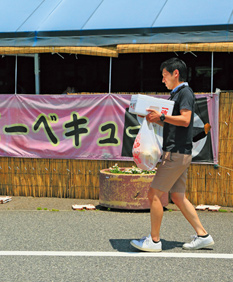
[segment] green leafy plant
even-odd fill
[[[57,212],[60,210],[58,209],[53,209],[49,211]]]
[[[132,168],[120,168],[117,163],[115,165],[109,168],[109,172],[119,174],[155,174],[156,172],[156,170],[150,170],[152,171],[144,170],[143,170],[135,166],[132,166]]]
[[[219,212],[227,212],[227,210],[223,209],[219,209]]]

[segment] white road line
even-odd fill
[[[0,251],[0,257],[3,256],[49,256],[72,257],[84,257],[82,256],[89,257],[152,257],[175,258],[198,258],[219,259],[233,259],[233,254],[213,253],[172,253],[162,252],[158,253],[140,252],[82,252],[68,251],[70,252],[62,251]]]

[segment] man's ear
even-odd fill
[[[175,77],[179,77],[179,70],[177,69],[175,69],[173,73]]]

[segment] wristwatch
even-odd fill
[[[160,120],[163,122],[165,120],[165,116],[163,112],[161,116],[160,115]]]

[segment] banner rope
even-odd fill
[[[219,167],[232,171],[233,171],[233,169],[221,166],[222,165],[217,165],[217,169]]]

